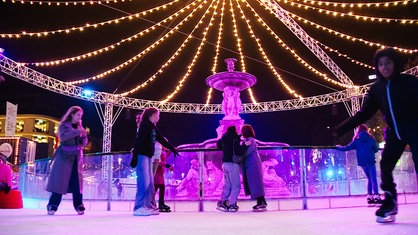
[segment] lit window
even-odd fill
[[[17,120],[16,123],[16,132],[23,132],[24,130],[24,121],[22,120]]]
[[[48,122],[46,120],[42,119],[35,119],[34,127],[33,132],[42,132],[44,133],[48,131]]]
[[[48,138],[44,136],[40,136],[34,135],[33,137],[32,135],[32,140],[38,143],[48,143]]]

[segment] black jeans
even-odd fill
[[[396,195],[396,185],[393,179],[393,171],[405,148],[408,143],[411,148],[412,156],[414,163],[416,173],[418,173],[418,135],[405,139],[399,140],[393,130],[388,129],[386,133],[386,143],[384,148],[382,152],[382,158],[380,162],[381,176],[382,182],[381,187],[383,191],[389,191],[392,195]]]
[[[78,166],[77,159],[75,159],[73,165],[70,179],[69,184],[69,188],[73,195],[73,205],[76,210],[79,206],[83,205],[82,200],[82,195],[80,192],[80,188],[78,176]],[[61,202],[62,198],[62,194],[56,193],[53,192],[50,197],[47,207],[48,208],[52,207],[56,210],[59,206]]]
[[[159,191],[159,205],[160,209],[164,204],[165,190],[165,185],[163,184],[154,184],[155,191],[154,196],[154,198],[157,191],[158,189]]]

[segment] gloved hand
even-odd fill
[[[4,190],[5,194],[8,194],[11,189],[11,187],[10,186],[6,186],[5,191]]]
[[[179,154],[176,149],[173,149],[171,150],[174,156],[175,157],[179,156]]]
[[[131,160],[130,165],[133,169],[134,168],[137,166],[138,160],[138,155],[136,153],[132,152],[131,155]]]

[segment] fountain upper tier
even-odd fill
[[[227,63],[228,71],[222,72],[217,73],[210,76],[206,79],[206,84],[209,86],[221,91],[224,91],[226,87],[233,87],[237,89],[237,91],[241,91],[249,88],[256,84],[257,78],[251,74],[244,72],[234,71],[234,65],[237,60],[233,58],[229,58],[224,60]]]

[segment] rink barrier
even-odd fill
[[[264,183],[266,188],[266,199],[273,204],[268,206],[280,210],[327,208],[333,208],[346,205],[351,199],[355,199],[349,206],[359,206],[364,205],[367,180],[361,168],[357,166],[355,151],[341,152],[332,147],[316,146],[292,146],[290,147],[260,147],[259,151],[263,166]],[[209,211],[220,197],[220,192],[222,188],[222,152],[218,149],[194,149],[190,150],[180,150],[180,156],[176,158],[170,156],[167,162],[175,167],[174,173],[166,171],[165,177],[166,185],[166,201],[176,207],[178,211],[188,210],[195,211]],[[136,190],[136,171],[129,166],[130,158],[130,152],[113,152],[111,153],[98,153],[85,155],[83,168],[84,182],[83,198],[95,205],[101,205],[105,202],[107,211],[122,205],[129,208],[134,199]],[[49,198],[49,193],[44,190],[49,174],[49,159],[43,159],[21,165],[18,177],[19,187],[23,195],[25,206],[30,204],[30,198],[41,202]],[[404,203],[416,203],[417,183],[411,153],[405,150],[394,171],[394,176],[400,198],[405,197]],[[248,196],[244,196],[243,189],[239,197],[240,203],[244,205],[253,203]],[[380,183],[380,151],[376,154],[377,162],[378,183]],[[63,199],[71,199],[71,194],[66,194]]]

